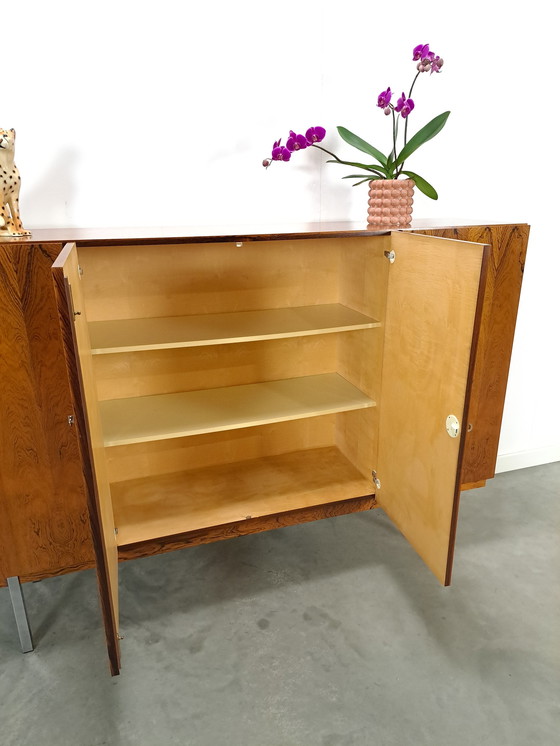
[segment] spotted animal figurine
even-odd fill
[[[0,129],[0,235],[17,236],[26,236],[31,234],[23,226],[19,211],[19,196],[21,179],[17,168],[14,162],[15,138],[15,129],[6,130]]]

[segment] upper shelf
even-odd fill
[[[375,406],[375,402],[346,380],[336,373],[323,374],[259,383],[184,392],[102,401],[100,407],[105,446],[115,446],[223,431],[365,408]]]
[[[101,354],[234,343],[321,334],[370,328],[380,326],[379,322],[340,304],[326,304],[320,305],[214,314],[171,317],[118,320],[91,322],[89,328],[93,354]]]

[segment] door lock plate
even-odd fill
[[[460,432],[460,425],[459,421],[455,415],[451,414],[446,418],[446,430],[450,437],[455,438],[459,436]]]

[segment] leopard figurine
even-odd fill
[[[15,129],[6,130],[0,129],[0,235],[17,236],[27,236],[31,233],[23,227],[19,211],[19,196],[21,179],[17,168],[14,163]]]

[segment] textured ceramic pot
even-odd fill
[[[375,228],[397,228],[410,226],[412,218],[413,192],[415,182],[410,179],[399,179],[395,180],[377,180],[369,182],[368,219],[368,227]]]

